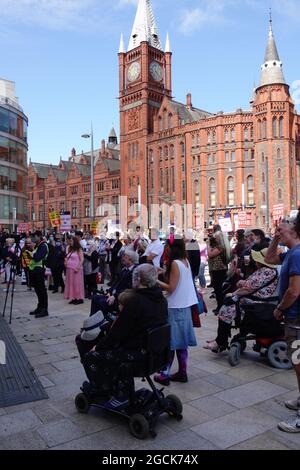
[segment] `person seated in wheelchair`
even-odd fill
[[[100,396],[111,395],[126,399],[128,397],[133,378],[124,376],[120,380],[120,364],[132,365],[145,363],[147,355],[145,344],[146,334],[148,330],[168,323],[168,313],[167,302],[160,288],[157,284],[157,269],[148,263],[137,267],[133,273],[133,285],[135,292],[125,305],[123,310],[113,324],[107,335],[99,339],[93,350],[82,357],[82,361],[89,383],[84,384],[88,392]]]
[[[254,306],[258,312],[260,304],[264,304],[267,302],[276,302],[276,294],[278,286],[278,271],[276,266],[266,262],[265,257],[268,249],[264,249],[261,251],[251,251],[251,256],[256,266],[255,272],[248,277],[247,280],[240,280],[237,284],[237,289],[232,293],[227,295],[218,315],[218,329],[217,336],[215,340],[208,341],[204,348],[216,352],[225,351],[228,347],[228,340],[231,334],[232,324],[236,318],[239,306],[241,309],[241,319],[243,323],[244,312],[248,306]],[[252,330],[254,320],[257,324],[261,321],[252,317]],[[270,325],[270,334],[274,333],[274,329]],[[269,307],[275,309],[275,305],[269,304]],[[268,306],[263,308],[268,311]],[[249,317],[244,318],[249,322]],[[243,331],[249,328],[249,323],[247,327]]]
[[[123,257],[122,262],[124,266],[119,276],[113,284],[109,289],[106,295],[95,294],[92,298],[90,316],[101,310],[105,317],[109,314],[119,313],[118,296],[119,294],[127,289],[132,289],[132,278],[134,270],[138,265],[139,261],[139,258],[137,253],[130,249],[126,249]]]

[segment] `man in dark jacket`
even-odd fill
[[[99,390],[105,389],[105,385],[110,391],[112,377],[118,370],[118,366],[122,363],[130,363],[141,362],[145,359],[146,353],[145,337],[148,330],[168,323],[168,308],[166,300],[157,284],[157,270],[151,265],[145,264],[137,267],[134,272],[133,277],[133,286],[136,290],[135,294],[128,302],[106,336],[100,339],[93,351],[85,355],[82,360],[86,373],[91,385]]]
[[[119,294],[125,290],[132,288],[132,275],[134,270],[138,264],[139,260],[138,254],[132,250],[127,249],[123,257],[123,263],[125,267],[122,270],[118,279],[113,283],[108,292],[108,295],[101,295],[97,294],[93,296],[91,304],[91,311],[90,315],[92,315],[101,309],[104,315],[110,312],[118,311],[118,304],[117,299]]]
[[[47,291],[45,285],[45,262],[49,253],[49,249],[47,244],[44,239],[41,231],[36,231],[34,237],[35,247],[33,252],[27,251],[28,255],[31,259],[29,266],[29,272],[31,284],[34,288],[38,299],[38,303],[37,307],[34,311],[30,312],[30,315],[35,315],[36,318],[44,317],[48,316],[48,298]]]

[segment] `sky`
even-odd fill
[[[36,162],[58,164],[60,157],[67,160],[74,146],[77,153],[90,150],[90,141],[81,139],[81,135],[88,132],[93,121],[95,148],[99,148],[101,140],[107,138],[112,125],[119,133],[118,72],[118,51],[121,31],[124,35],[127,48],[137,6],[137,0],[0,0],[0,42],[1,46],[0,77],[15,82],[19,102],[29,119],[29,147],[28,158]],[[286,80],[292,87],[291,92],[300,110],[300,50],[299,46],[300,0],[151,0],[162,44],[164,45],[167,31],[169,32],[173,54],[173,95],[176,100],[184,102],[187,93],[191,92],[193,106],[212,112],[233,112],[238,108],[248,109],[254,83],[258,84],[268,35],[269,8],[272,8],[273,28]]]

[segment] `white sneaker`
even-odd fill
[[[285,405],[288,409],[297,411],[300,410],[300,396],[296,399],[287,401],[284,403]]]
[[[300,433],[300,411],[298,411],[296,417],[293,417],[285,421],[283,421],[278,424],[278,428],[282,431],[290,433]]]

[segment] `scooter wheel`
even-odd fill
[[[150,429],[149,424],[145,417],[141,414],[135,414],[130,418],[129,425],[130,431],[132,435],[138,439],[145,439],[149,434]]]
[[[230,347],[228,359],[230,365],[234,367],[238,365],[240,363],[241,349],[241,344],[237,342],[235,342],[230,345]]]
[[[176,417],[174,418],[182,419],[182,412],[183,408],[181,400],[175,395],[168,395],[166,398],[166,400],[168,404],[168,412],[170,415]]]
[[[88,413],[88,412],[90,408],[90,403],[88,399],[84,393],[79,393],[75,398],[75,406],[78,412],[85,414]]]
[[[287,343],[284,341],[276,341],[268,348],[267,355],[269,361],[272,366],[279,369],[291,369],[292,367],[291,361],[289,359],[287,353]]]

